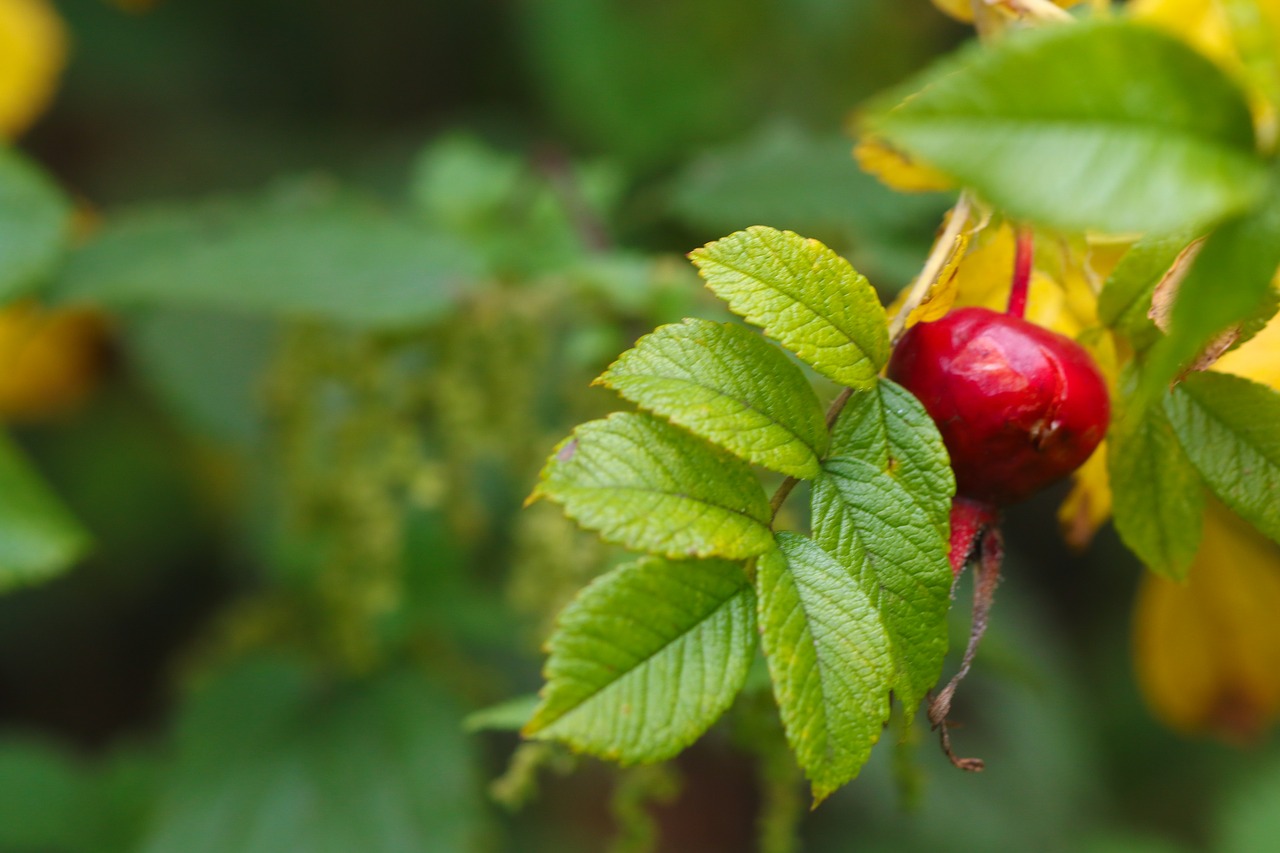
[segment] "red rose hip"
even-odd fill
[[[951,457],[959,495],[1000,505],[1023,499],[1074,471],[1088,458],[1106,433],[1111,411],[1105,382],[1088,353],[1074,341],[1015,316],[981,308],[963,308],[934,322],[917,324],[904,335],[892,354],[886,375],[913,392],[936,422]]]

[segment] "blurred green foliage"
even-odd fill
[[[0,852],[541,851],[788,851],[798,837],[809,851],[1264,851],[1279,843],[1275,750],[1249,755],[1173,740],[1140,707],[1126,666],[1126,607],[1136,568],[1106,536],[1090,561],[1046,550],[1045,503],[1013,512],[1010,580],[964,707],[967,747],[989,760],[981,778],[954,773],[921,730],[911,748],[919,779],[896,771],[892,750],[880,750],[860,779],[807,816],[759,666],[726,722],[669,769],[616,772],[542,744],[517,748],[518,710],[463,717],[536,688],[549,621],[585,582],[621,558],[544,507],[520,509],[544,455],[569,428],[616,405],[589,381],[644,331],[687,315],[717,316],[682,253],[731,230],[762,223],[819,237],[851,259],[887,297],[915,275],[947,198],[894,195],[855,169],[841,127],[864,98],[898,81],[964,36],[927,4],[882,0],[528,0],[524,2],[162,2],[136,15],[99,0],[59,3],[75,44],[59,101],[15,153],[0,155],[0,296],[35,290],[58,304],[90,304],[110,313],[116,329],[110,375],[90,405],[69,419],[13,429],[15,452],[0,444],[0,561],[41,575],[93,543],[73,572],[0,601]],[[99,211],[101,228],[73,241],[58,224],[74,197]],[[14,535],[30,506],[44,507],[42,553]]]

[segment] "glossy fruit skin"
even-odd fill
[[[1091,454],[1105,435],[1111,413],[1106,383],[1088,353],[1074,341],[1025,320],[983,308],[963,308],[934,322],[917,324],[904,335],[893,352],[887,371],[887,376],[914,393],[934,420],[950,453],[959,495],[1000,506],[1021,500],[1076,470]]]

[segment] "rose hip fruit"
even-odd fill
[[[1111,415],[1106,385],[1090,356],[1076,342],[1017,317],[983,308],[963,308],[934,322],[917,324],[904,335],[892,354],[886,375],[912,392],[935,420],[949,453],[956,476],[957,494],[999,506],[1021,500],[1072,472],[1089,457],[1104,435]]]

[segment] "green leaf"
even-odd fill
[[[416,206],[432,220],[461,233],[480,226],[492,226],[492,220],[513,202],[520,190],[519,182],[529,177],[529,166],[517,156],[491,148],[479,139],[465,134],[453,133],[434,140],[420,154],[415,165],[409,192]]]
[[[679,561],[647,558],[621,567],[596,580],[565,610],[549,643],[542,703],[525,729],[526,736],[566,741],[576,749],[626,764],[659,761],[672,757],[696,740],[727,710],[745,680],[756,649],[755,596],[741,564],[720,561]]]
[[[499,278],[526,279],[545,274],[559,275],[589,257],[594,261],[610,240],[605,228],[626,184],[619,170],[605,162],[582,166],[554,153],[531,157],[493,147],[467,133],[450,132],[432,141],[417,157],[410,185],[410,195],[420,219],[438,234],[445,234],[482,256],[488,268]]]
[[[1280,394],[1266,386],[1235,376],[1209,372],[1190,376],[1165,398],[1165,409],[1185,452],[1211,490],[1229,507],[1273,540],[1280,541]]]
[[[89,761],[58,743],[11,735],[0,741],[0,849],[7,851],[56,851],[60,853],[132,853],[136,851],[143,821],[154,802],[153,761],[136,753],[119,752]]]
[[[491,731],[519,731],[529,722],[541,701],[537,694],[527,694],[512,698],[469,714],[464,721],[464,729],[468,732]]]
[[[61,296],[123,307],[146,305],[221,309],[288,318],[319,319],[360,327],[401,328],[440,319],[483,273],[478,260],[458,242],[414,227],[360,201],[323,190],[309,191],[305,186],[291,194],[281,192],[265,199],[235,199],[125,213],[113,218],[96,238],[71,255],[58,285]]]
[[[1222,794],[1215,810],[1212,837],[1212,849],[1221,853],[1257,853],[1272,848],[1280,835],[1280,814],[1274,806],[1280,798],[1280,765],[1272,755],[1260,767],[1251,767],[1249,772],[1240,774]]]
[[[914,96],[873,119],[873,128],[896,145],[957,178],[1013,217],[1068,231],[1162,231],[1201,226],[1245,209],[1258,198],[1265,182],[1265,168],[1255,152],[1252,121],[1244,94],[1215,64],[1172,36],[1122,20],[1095,20],[1067,26],[1049,26],[1010,35],[996,44],[976,46],[940,63],[896,93],[899,101],[909,92]]]
[[[1113,521],[1119,536],[1147,567],[1159,574],[1178,580],[1184,579],[1199,545],[1204,509],[1204,497],[1200,477],[1180,445],[1166,414],[1159,407],[1149,406],[1133,411],[1130,417],[1114,420],[1108,439],[1108,470],[1113,499]]]
[[[0,303],[6,302],[39,284],[42,277],[49,274],[63,249],[68,235],[71,207],[57,186],[36,166],[12,149],[0,144]]]
[[[736,19],[742,11],[741,3],[731,0],[665,5],[659,15],[644,7],[600,3],[595,0],[532,0],[521,5],[518,16],[522,23],[522,55],[527,48],[528,85],[536,86],[541,102],[554,113],[558,124],[599,149],[629,161],[651,164],[678,157],[705,140],[723,137],[727,128],[737,129],[746,117],[759,114],[744,90],[746,57],[741,56],[743,36],[753,31],[754,18]]]
[[[890,355],[885,313],[872,286],[843,259],[822,244],[788,232],[755,225],[696,250],[689,255],[712,290],[738,314],[787,347],[823,375],[849,388],[870,388]]]
[[[1158,338],[1159,333],[1150,315],[1154,290],[1162,278],[1197,235],[1190,231],[1182,230],[1172,234],[1144,236],[1126,251],[1104,284],[1098,298],[1098,316],[1103,324],[1123,334],[1137,347],[1144,348]]]
[[[266,416],[261,385],[278,351],[279,326],[270,319],[231,312],[176,308],[148,310],[131,319],[124,337],[130,363],[157,398],[187,429],[220,442],[244,446],[261,437]]]
[[[664,417],[748,461],[793,477],[812,478],[819,473],[819,457],[825,453],[828,438],[823,412],[814,391],[799,368],[777,349],[756,334],[735,324],[720,324],[704,320],[687,319],[681,323],[664,326],[637,341],[635,348],[623,354],[599,380],[641,407]]]
[[[645,414],[616,413],[607,418],[583,424],[558,447],[546,465],[531,499],[544,496],[563,504],[566,513],[586,528],[598,531],[606,540],[673,558],[700,557],[750,558],[772,547],[769,502],[748,465],[679,428]]]
[[[1154,346],[1143,372],[1143,389],[1149,394],[1160,390],[1194,359],[1214,336],[1237,324],[1274,312],[1276,305],[1270,286],[1280,264],[1280,173],[1276,175],[1267,203],[1255,211],[1226,223],[1209,235],[1177,290],[1170,316],[1168,334]]]
[[[10,741],[0,744],[0,808],[0,850],[37,850],[84,851],[92,849],[89,828],[84,825],[88,821],[93,793],[91,777],[72,758],[50,744],[33,741]]]
[[[920,505],[944,531],[948,529],[952,496],[955,491],[955,481],[946,449],[932,419],[917,398],[904,388],[891,380],[883,379],[868,393],[851,396],[832,429],[832,457],[852,456],[874,465],[899,481]]]
[[[851,156],[849,135],[835,131],[817,135],[788,122],[764,126],[748,137],[698,157],[675,181],[674,214],[701,233],[726,234],[760,222],[817,238],[837,249],[850,251],[850,262],[884,287],[886,277],[901,285],[919,272],[921,259],[928,254],[934,229],[952,201],[944,193],[897,193],[857,167]]]
[[[759,606],[762,640],[787,738],[812,786],[815,800],[820,801],[857,775],[878,739],[889,714],[889,694],[894,667],[880,613],[856,578],[812,540],[792,533],[778,533],[778,548],[761,557],[758,564]]]
[[[87,550],[89,537],[9,439],[0,434],[0,590],[43,581],[65,570]]]
[[[945,619],[949,605],[952,574],[948,560],[950,503],[955,487],[946,452],[936,428],[917,400],[899,387],[885,380],[875,393],[852,396],[833,432],[831,456],[824,464],[824,475],[815,481],[812,498],[812,531],[816,542],[855,578],[885,622],[895,670],[894,689],[906,708],[912,709],[937,680],[948,644]]]
[[[288,850],[394,853],[410,850],[468,850],[475,842],[480,815],[476,760],[460,731],[461,716],[452,699],[411,671],[388,672],[368,681],[349,684],[327,682],[291,664],[257,659],[221,675],[192,700],[180,716],[175,763],[164,785],[149,837],[139,849],[147,853],[277,853]]]

